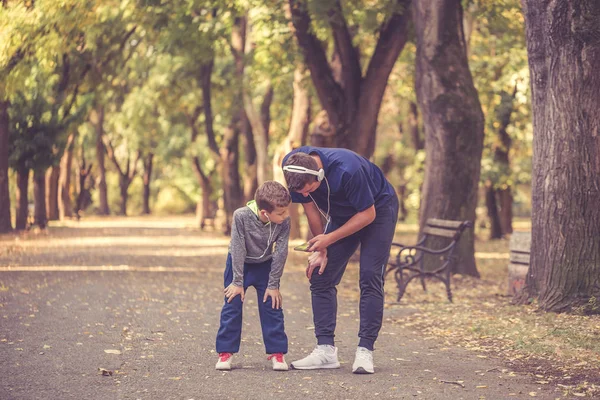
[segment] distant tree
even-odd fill
[[[466,46],[462,28],[463,14],[460,0],[416,0],[414,4],[414,18],[417,41],[416,76],[416,90],[419,105],[423,115],[426,153],[425,172],[420,214],[420,224],[423,228],[428,218],[474,221],[477,199],[483,141],[483,114],[467,61]],[[453,272],[479,277],[474,255],[474,233],[471,229],[462,236],[459,245],[459,259]]]
[[[532,232],[531,263],[521,301],[537,298],[542,310],[561,312],[577,309],[592,313],[599,313],[600,285],[600,112],[600,75],[597,70],[600,63],[600,2],[594,1],[576,0],[568,2],[555,0],[525,0],[523,4],[526,24],[526,36],[531,76],[534,140],[533,144],[532,213]]]

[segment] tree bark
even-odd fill
[[[328,11],[329,21],[341,70],[338,78],[342,83],[338,82],[328,62],[326,52],[321,42],[312,31],[311,20],[305,0],[289,0],[294,32],[302,52],[322,107],[326,112],[336,136],[336,146],[348,148],[369,158],[374,153],[377,118],[389,76],[396,61],[407,40],[410,0],[397,0],[396,5],[402,13],[395,13],[380,26],[378,40],[364,78],[361,71],[360,52],[354,47],[349,29],[344,18],[340,1],[335,1]]]
[[[60,170],[60,166],[51,166],[46,173],[46,206],[49,221],[59,220],[58,194],[59,182]]]
[[[41,229],[45,229],[47,224],[46,200],[45,175],[45,170],[35,170],[33,178],[34,188],[34,224],[38,226]]]
[[[284,156],[295,148],[302,146],[306,143],[311,116],[311,101],[306,81],[307,77],[307,73],[306,69],[303,65],[298,65],[295,70],[293,86],[294,90],[292,112],[292,116],[288,133],[276,150],[273,159],[273,176],[275,180],[286,186],[282,168],[282,164]],[[302,237],[299,222],[299,204],[290,204],[290,218],[291,222],[290,233],[290,239],[297,239]]]
[[[96,134],[96,156],[98,167],[97,186],[99,193],[99,202],[98,211],[99,215],[110,215],[108,200],[106,179],[105,156],[106,149],[103,142],[104,130],[103,124],[104,120],[104,106],[97,106],[95,110],[92,110],[91,117],[91,121],[95,128]]]
[[[201,230],[205,228],[207,224],[207,220],[212,216],[211,202],[211,198],[213,190],[210,180],[207,174],[204,173],[200,161],[198,157],[194,157],[193,162],[194,170],[198,179],[201,188],[202,194],[200,202],[196,208],[196,218]]]
[[[149,202],[150,196],[150,187],[151,179],[153,164],[153,160],[154,154],[151,152],[149,152],[143,162],[144,167],[143,176],[143,209],[142,213],[147,215],[151,214]]]
[[[8,164],[9,128],[9,117],[8,113],[9,101],[0,101],[0,234],[12,231],[12,222],[11,220],[8,169],[9,162]]]
[[[485,187],[485,198],[487,211],[490,224],[490,239],[499,239],[503,237],[503,235],[500,217],[498,210],[497,200],[496,196],[497,192],[494,188],[493,183],[488,181]]]
[[[600,3],[591,1],[525,0],[523,4],[526,24],[526,38],[531,79],[533,119],[532,233],[531,262],[522,298],[538,297],[539,309],[558,312],[569,311],[581,306],[581,311],[599,313],[598,305],[593,303],[600,295],[600,185],[599,181],[600,171],[600,75],[597,70],[600,63]]]
[[[86,165],[84,148],[82,143],[81,154],[81,159],[78,171],[78,192],[76,204],[74,212],[77,219],[79,220],[80,216],[80,211],[88,205],[87,202],[91,200],[91,196],[88,189],[86,189],[86,180],[91,172],[92,164]]]
[[[258,179],[257,175],[258,171],[257,160],[256,145],[254,139],[254,133],[250,122],[244,112],[242,115],[243,120],[241,124],[242,126],[243,142],[244,152],[245,168],[243,176],[243,185],[244,201],[246,202],[252,200],[258,187]]]
[[[17,169],[17,173],[16,210],[16,217],[15,230],[24,230],[27,228],[27,224],[29,212],[28,207],[28,196],[29,174],[29,169],[23,168],[25,169]]]
[[[74,142],[76,134],[72,133],[68,137],[66,147],[60,162],[59,193],[59,199],[58,203],[59,207],[59,216],[60,220],[73,217],[73,209],[70,192],[71,186],[71,179],[72,165]]]
[[[419,127],[419,119],[418,108],[417,104],[411,101],[409,107],[409,114],[408,118],[410,130],[411,138],[413,145],[414,149],[417,151],[424,149],[424,141],[421,135]]]
[[[468,65],[462,26],[462,9],[460,0],[417,0],[414,4],[414,17],[417,40],[416,73],[417,98],[424,121],[426,159],[420,218],[420,225],[423,230],[427,218],[474,221],[483,144],[483,113]],[[468,230],[461,237],[458,247],[458,259],[453,272],[478,277],[474,254],[474,231]]]

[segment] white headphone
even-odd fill
[[[324,171],[322,168],[317,171],[310,169],[308,169],[304,167],[292,165],[288,165],[283,167],[284,172],[285,171],[303,174],[307,174],[316,176],[318,181],[320,182],[324,179],[325,175]]]
[[[331,221],[330,213],[330,187],[328,181],[325,177],[324,171],[322,168],[317,171],[303,167],[299,166],[292,165],[288,165],[283,167],[284,172],[285,171],[303,174],[315,175],[320,183],[324,178],[327,185],[327,212],[325,213],[322,211],[310,193],[309,192],[309,196],[317,208],[320,214],[325,218],[326,222],[325,227],[323,232],[326,233],[329,225]]]

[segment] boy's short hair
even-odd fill
[[[281,184],[275,181],[266,181],[255,191],[255,200],[259,210],[265,210],[270,213],[278,207],[287,207],[291,202],[291,196],[288,190]]]
[[[317,179],[317,176],[311,174],[292,172],[284,170],[284,176],[288,186],[288,189],[293,192],[297,192],[303,189],[308,184],[314,183]],[[316,171],[319,169],[317,162],[313,157],[305,153],[298,152],[291,155],[286,161],[284,166],[293,165],[302,167]]]

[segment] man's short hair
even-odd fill
[[[287,171],[284,170],[284,176],[288,186],[288,189],[293,192],[297,192],[303,189],[308,184],[314,183],[317,179],[317,176],[310,174]],[[291,155],[286,161],[284,166],[293,165],[302,167],[316,171],[319,169],[317,162],[313,157],[305,153],[298,152]]]
[[[255,191],[255,200],[259,210],[265,210],[270,213],[278,207],[287,207],[291,202],[291,196],[288,190],[281,184],[275,181],[266,181]]]

